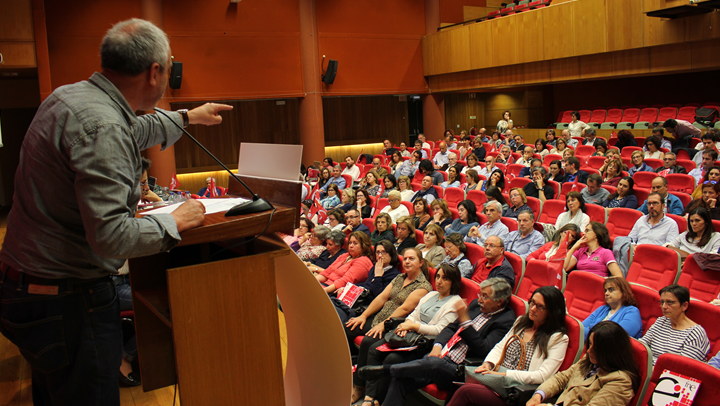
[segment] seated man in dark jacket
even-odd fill
[[[457,377],[458,368],[467,358],[481,363],[493,347],[500,341],[513,325],[516,315],[508,306],[513,289],[504,278],[491,278],[481,283],[481,293],[478,299],[473,300],[467,308],[461,300],[457,306],[458,320],[445,328],[435,339],[432,351],[422,359],[400,364],[378,366],[374,365],[362,367],[358,372],[361,378],[367,380],[381,380],[390,377],[389,389],[383,403],[390,405],[404,405],[408,394],[431,383],[435,384],[441,389],[454,392],[455,386],[451,383],[458,379],[464,379],[464,373]]]

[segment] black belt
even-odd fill
[[[18,282],[17,290],[19,291],[23,290],[23,284],[32,285],[55,286],[59,288],[54,293],[65,291],[69,286],[96,282],[105,279],[109,279],[109,277],[103,277],[90,279],[68,278],[70,277],[54,279],[39,277],[18,271],[4,263],[0,263],[0,286],[8,279]]]

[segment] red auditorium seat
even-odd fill
[[[662,166],[663,166],[663,161],[660,159],[650,158],[646,158],[645,160],[644,158],[644,163],[653,168],[654,170]],[[634,180],[636,175],[634,175],[633,178]],[[637,172],[640,173],[642,172]]]
[[[504,217],[500,217],[500,221],[507,226],[510,232],[515,231],[517,231],[519,227],[516,219],[512,218]]]
[[[653,360],[651,351],[647,345],[633,338],[630,338],[632,349],[633,358],[638,368],[640,386],[628,405],[637,406],[641,406],[641,402],[644,398],[648,387],[653,369]]]
[[[633,124],[637,122],[640,116],[640,110],[636,108],[629,108],[625,110],[624,110],[621,122],[626,122],[631,123]]]
[[[688,308],[686,312],[687,317],[699,324],[705,329],[710,343],[710,349],[708,355],[708,359],[716,354],[720,351],[720,326],[718,322],[720,319],[720,307],[711,304],[700,300],[691,300]]]
[[[543,166],[549,166],[552,161],[557,160],[562,160],[562,156],[558,154],[547,154],[543,159]]]
[[[379,213],[385,207],[389,205],[389,201],[388,198],[380,198],[377,203],[376,209],[376,213]]]
[[[523,258],[518,255],[505,251],[505,257],[513,268],[515,276],[515,285],[513,291],[516,294],[519,287],[521,281],[524,276],[525,266],[525,262]]]
[[[374,223],[372,218],[367,218],[362,220],[362,225],[363,223],[366,227],[367,226],[371,233],[376,230],[375,229]]]
[[[662,123],[666,120],[669,119],[675,119],[677,116],[677,108],[671,107],[664,107],[659,110],[657,121],[657,122]]]
[[[598,275],[588,272],[576,271],[569,274],[564,294],[566,301],[566,306],[569,314],[574,317],[580,320],[584,320],[597,308],[605,304],[603,283],[605,279]]]
[[[528,309],[528,306],[526,302],[517,296],[513,294],[510,298],[508,305],[514,312],[517,318],[518,317],[526,313]]]
[[[679,165],[685,168],[688,173],[694,169],[695,169],[696,165],[697,164],[693,161],[689,159],[679,159],[678,157],[677,161],[677,165]],[[678,153],[682,151],[681,149]]]
[[[588,145],[580,145],[576,148],[575,153],[576,157],[579,156],[590,157],[595,151],[595,147]],[[581,165],[583,162],[583,160],[581,160]]]
[[[608,109],[607,114],[605,121],[606,122],[610,123],[614,123],[616,124],[622,121],[623,111],[624,110],[618,109]]]
[[[535,215],[536,222],[538,218],[541,213],[541,208],[542,206],[540,200],[537,198],[532,197],[528,196],[527,199],[527,203],[526,203],[531,209]]]
[[[679,232],[680,233],[687,231],[687,220],[684,216],[672,214],[667,214],[665,215],[672,219],[677,223]]]
[[[642,217],[643,213],[635,209],[622,208],[614,208],[608,212],[607,227],[611,238],[622,236],[627,236],[638,219]]]
[[[459,188],[455,187],[450,187],[444,190],[444,198],[447,202],[449,207],[456,207],[458,203],[465,199],[465,194],[463,190]],[[412,213],[412,211],[409,212]]]
[[[472,201],[475,203],[477,210],[481,210],[487,199],[484,191],[474,190],[467,192],[467,199]]]
[[[441,198],[443,198],[444,194],[444,191],[442,187],[438,185],[434,185],[433,187],[435,188],[437,195]]]
[[[630,282],[631,289],[638,303],[638,307],[641,317],[643,325],[643,333],[647,332],[657,319],[663,315],[658,302],[660,298],[658,291],[649,287]]]
[[[588,166],[594,169],[599,170],[604,164],[606,157],[602,156],[592,156],[588,158],[587,162],[587,166]]]
[[[424,232],[416,229],[415,231],[415,235],[417,243],[420,244],[424,244]]]
[[[484,249],[480,245],[472,243],[465,243],[467,250],[467,257],[470,262],[474,266],[480,261],[484,258]]]
[[[695,187],[695,180],[692,176],[685,174],[681,174],[668,174],[666,178],[668,182],[668,189],[671,191],[675,191],[690,194],[694,191]]]
[[[562,116],[560,122],[565,123],[570,123],[572,120],[572,114],[571,116],[572,110],[568,110],[564,112],[563,111]],[[530,3],[531,5],[534,3],[538,3],[538,1],[534,1],[536,2]]]
[[[522,189],[525,185],[531,182],[532,181],[528,178],[522,177],[515,177],[510,181],[508,185],[507,190],[510,190],[514,188],[518,188]],[[515,165],[510,165],[513,166]]]
[[[656,362],[652,375],[643,400],[642,405],[648,404],[657,385],[661,374],[667,369],[682,375],[696,378],[702,382],[697,392],[693,402],[693,406],[716,406],[720,397],[720,385],[716,385],[720,380],[720,370],[707,364],[681,355],[667,353],[661,355]]]
[[[659,114],[658,109],[654,108],[645,108],[641,110],[638,122],[647,122],[651,124],[657,121],[658,115]]]
[[[720,220],[712,220],[715,231],[716,231],[720,232]]]
[[[638,201],[638,207],[642,205],[647,199],[650,192],[650,188],[635,187],[634,189],[634,193]]]
[[[351,187],[353,183],[353,180],[351,176],[347,174],[342,174],[344,175],[341,175],[344,179],[346,183],[346,186]]]
[[[590,217],[591,221],[596,221],[602,224],[606,224],[606,219],[607,213],[605,208],[600,205],[587,203],[585,213]]]
[[[493,19],[498,17],[500,13],[499,9],[494,11],[488,13],[488,19]]]
[[[524,273],[516,294],[525,300],[529,300],[536,289],[542,286],[558,286],[558,280],[563,277],[558,278],[557,268],[549,265],[548,261],[536,260],[531,260],[526,264]]]
[[[506,176],[511,177],[509,176],[517,177],[522,169],[526,166],[525,165],[519,164],[511,164],[506,166]]]
[[[574,191],[581,192],[582,190],[586,185],[581,183],[575,182],[566,182],[562,184],[562,186],[560,196],[556,199],[564,201],[566,197],[569,192]]]
[[[626,157],[630,158],[633,152],[636,151],[642,151],[642,147],[627,146],[622,149],[621,153],[621,157]]]
[[[608,190],[609,193],[612,194],[617,192],[617,188],[616,187],[603,184],[601,187],[606,190]]]
[[[539,217],[538,222],[542,223],[551,224],[555,224],[559,215],[565,211],[565,201],[558,199],[549,199],[544,202],[542,211]],[[564,183],[563,187],[566,185]]]
[[[555,194],[554,193],[555,198],[558,198],[560,194],[561,189],[560,188],[560,184],[557,182],[549,180],[548,183],[554,190]]]
[[[437,171],[437,172],[443,175],[444,181],[447,181],[448,180],[448,176],[447,172],[440,170]]]
[[[449,211],[451,212],[452,216],[451,216],[453,220],[458,219],[459,217],[459,212],[457,209],[453,207],[449,207]]]
[[[704,271],[698,266],[693,254],[686,258],[678,283],[679,285],[687,287],[690,290],[691,298],[706,302],[709,302],[717,298],[720,291],[720,273],[711,271]]]
[[[684,120],[689,122],[692,123],[695,121],[695,114],[696,108],[694,107],[681,107],[678,111],[677,119],[680,120]]]
[[[582,121],[586,123],[590,121],[592,115],[592,111],[588,110],[580,110],[578,111],[580,114],[580,121]]]
[[[580,359],[584,350],[585,335],[584,330],[584,325],[578,320],[570,315],[566,315],[565,323],[569,340],[565,356],[559,368],[559,372],[567,369]]]
[[[595,109],[597,110],[593,110],[591,115],[590,122],[596,123],[600,124],[606,121],[607,111],[603,109]]]
[[[618,140],[619,139],[615,136],[610,135],[612,136],[610,138],[607,142],[607,143],[609,147],[613,147],[617,144]]]
[[[626,279],[630,282],[639,283],[654,289],[658,290],[677,281],[680,269],[680,258],[677,252],[669,248],[648,244],[636,245],[634,252]]]
[[[669,193],[679,198],[683,206],[683,207],[687,207],[688,204],[692,201],[692,197],[687,193],[676,191],[670,191]]]

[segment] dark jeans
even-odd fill
[[[122,350],[122,334],[116,290],[110,277],[85,281],[74,279],[56,281],[46,280],[48,285],[58,285],[59,290],[57,295],[28,294],[28,282],[20,283],[0,273],[0,281],[4,279],[4,283],[0,285],[0,332],[18,347],[32,369],[32,389],[34,405],[58,405],[111,406],[120,404],[118,381]]]
[[[389,389],[386,397],[383,406],[401,406],[405,405],[406,397],[412,392],[432,383],[436,384],[438,388],[449,391],[449,398],[455,389],[452,383],[455,378],[455,373],[457,369],[457,364],[444,358],[430,357],[426,355],[421,359],[391,366],[390,371],[391,379]]]
[[[116,289],[117,293],[120,311],[124,311],[133,310],[132,297],[132,292],[129,279],[129,275],[121,275],[113,276],[112,279]],[[132,335],[124,344],[123,349],[123,357],[130,362],[132,362],[136,359],[138,350],[137,349],[136,335]]]
[[[376,349],[387,342],[383,339],[374,343],[369,349],[367,359],[367,365],[391,365],[404,363],[422,358],[424,354],[419,352],[419,350],[409,351],[384,352]],[[386,376],[374,381],[367,381],[366,386],[366,395],[383,403],[389,387],[390,381],[390,377]]]

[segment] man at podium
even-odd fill
[[[168,250],[180,241],[180,232],[201,225],[205,208],[199,201],[188,201],[172,213],[135,218],[135,211],[141,195],[141,150],[160,144],[166,148],[183,135],[179,127],[191,124],[218,125],[222,120],[218,113],[233,107],[219,104],[207,104],[190,111],[135,116],[135,110],[153,110],[166,89],[171,63],[169,40],[164,32],[147,21],[133,19],[119,23],[108,31],[101,46],[102,72],[93,74],[88,80],[58,88],[42,103],[24,139],[17,171],[14,203],[7,219],[7,233],[0,257],[0,331],[17,346],[32,368],[32,389],[34,405],[119,405],[118,373],[121,360],[122,340],[117,294],[110,278],[128,258],[149,255]]]

